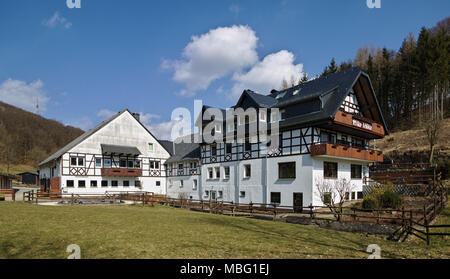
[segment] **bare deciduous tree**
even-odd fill
[[[346,199],[346,195],[350,195],[355,187],[349,180],[344,178],[332,181],[328,180],[318,179],[316,183],[317,194],[321,200],[323,204],[329,208],[339,222],[341,219],[341,215],[343,211],[343,205]]]

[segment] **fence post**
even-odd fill
[[[313,207],[312,202],[309,207],[310,211],[310,218],[312,222],[313,219]]]
[[[71,197],[71,205],[75,204],[74,203],[74,195],[72,192]]]
[[[424,205],[424,225],[426,232],[426,239],[427,245],[430,245],[429,233],[429,229],[428,222],[427,218],[426,205]]]
[[[249,206],[250,206],[250,212],[253,216],[253,203],[251,202]]]
[[[405,211],[403,206],[402,208],[402,227],[406,226],[405,225]]]
[[[274,215],[273,216],[273,220],[277,219],[276,218],[277,213],[276,208],[277,205],[275,204],[273,204],[274,210],[273,209]]]

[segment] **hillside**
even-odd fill
[[[66,126],[54,120],[47,119],[37,115],[7,104],[0,101],[0,172],[6,172],[6,162],[8,162],[13,166],[21,165],[23,166],[34,166],[39,162],[83,133],[81,129],[75,128],[70,126]],[[26,167],[19,168],[26,170]]]
[[[413,162],[428,162],[429,158],[429,152],[430,148],[426,137],[426,133],[423,128],[416,124],[416,126],[408,130],[402,130],[393,132],[388,136],[381,140],[377,140],[375,144],[376,149],[383,151],[386,159],[391,159],[395,161],[404,163]],[[437,163],[440,170],[443,174],[444,179],[450,179],[450,118],[444,119],[440,138],[435,149],[435,163]]]

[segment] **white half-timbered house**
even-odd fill
[[[364,178],[368,176],[368,167],[370,163],[383,161],[383,153],[369,148],[371,140],[383,138],[388,131],[368,75],[356,67],[304,83],[282,91],[273,90],[269,95],[262,95],[246,89],[233,109],[240,108],[246,112],[250,109],[256,109],[256,116],[245,113],[231,116],[222,110],[221,118],[229,121],[216,121],[215,117],[205,117],[210,107],[204,106],[201,117],[196,122],[203,132],[203,136],[209,132],[204,129],[214,122],[212,135],[222,134],[221,140],[208,143],[204,141],[200,144],[201,150],[201,181],[203,199],[216,199],[241,203],[271,203],[286,206],[302,207],[312,205],[319,206],[323,204],[315,186],[322,181],[332,182],[344,178],[353,185],[352,191],[345,194],[348,200],[361,199]],[[271,150],[267,141],[259,132],[255,134],[250,133],[249,128],[252,123],[258,127],[263,126],[268,127],[267,136],[274,132],[277,125],[279,145]],[[241,127],[245,128],[244,137],[239,138],[237,132]]]
[[[75,193],[79,194],[112,192],[121,191],[146,191],[161,194],[166,194],[166,173],[164,167],[165,162],[170,156],[167,142],[158,141],[151,133],[139,120],[139,114],[135,114],[126,109],[117,114],[88,131],[39,164],[41,190],[56,193]]]

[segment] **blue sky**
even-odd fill
[[[365,0],[326,1],[304,0],[205,1],[201,0],[180,1],[114,0],[81,0],[81,9],[68,9],[65,0],[1,0],[0,5],[0,100],[33,111],[35,100],[39,99],[42,116],[85,129],[90,128],[111,114],[125,108],[143,114],[145,124],[154,129],[156,134],[166,138],[171,124],[171,111],[179,106],[193,109],[193,99],[201,99],[204,103],[226,108],[234,104],[238,93],[247,88],[266,94],[269,87],[280,87],[283,75],[287,78],[304,72],[312,76],[320,73],[333,57],[339,62],[353,59],[359,46],[370,45],[398,49],[403,39],[411,32],[417,35],[422,26],[430,27],[449,15],[450,0],[419,1],[381,0],[382,9],[368,9]]]

